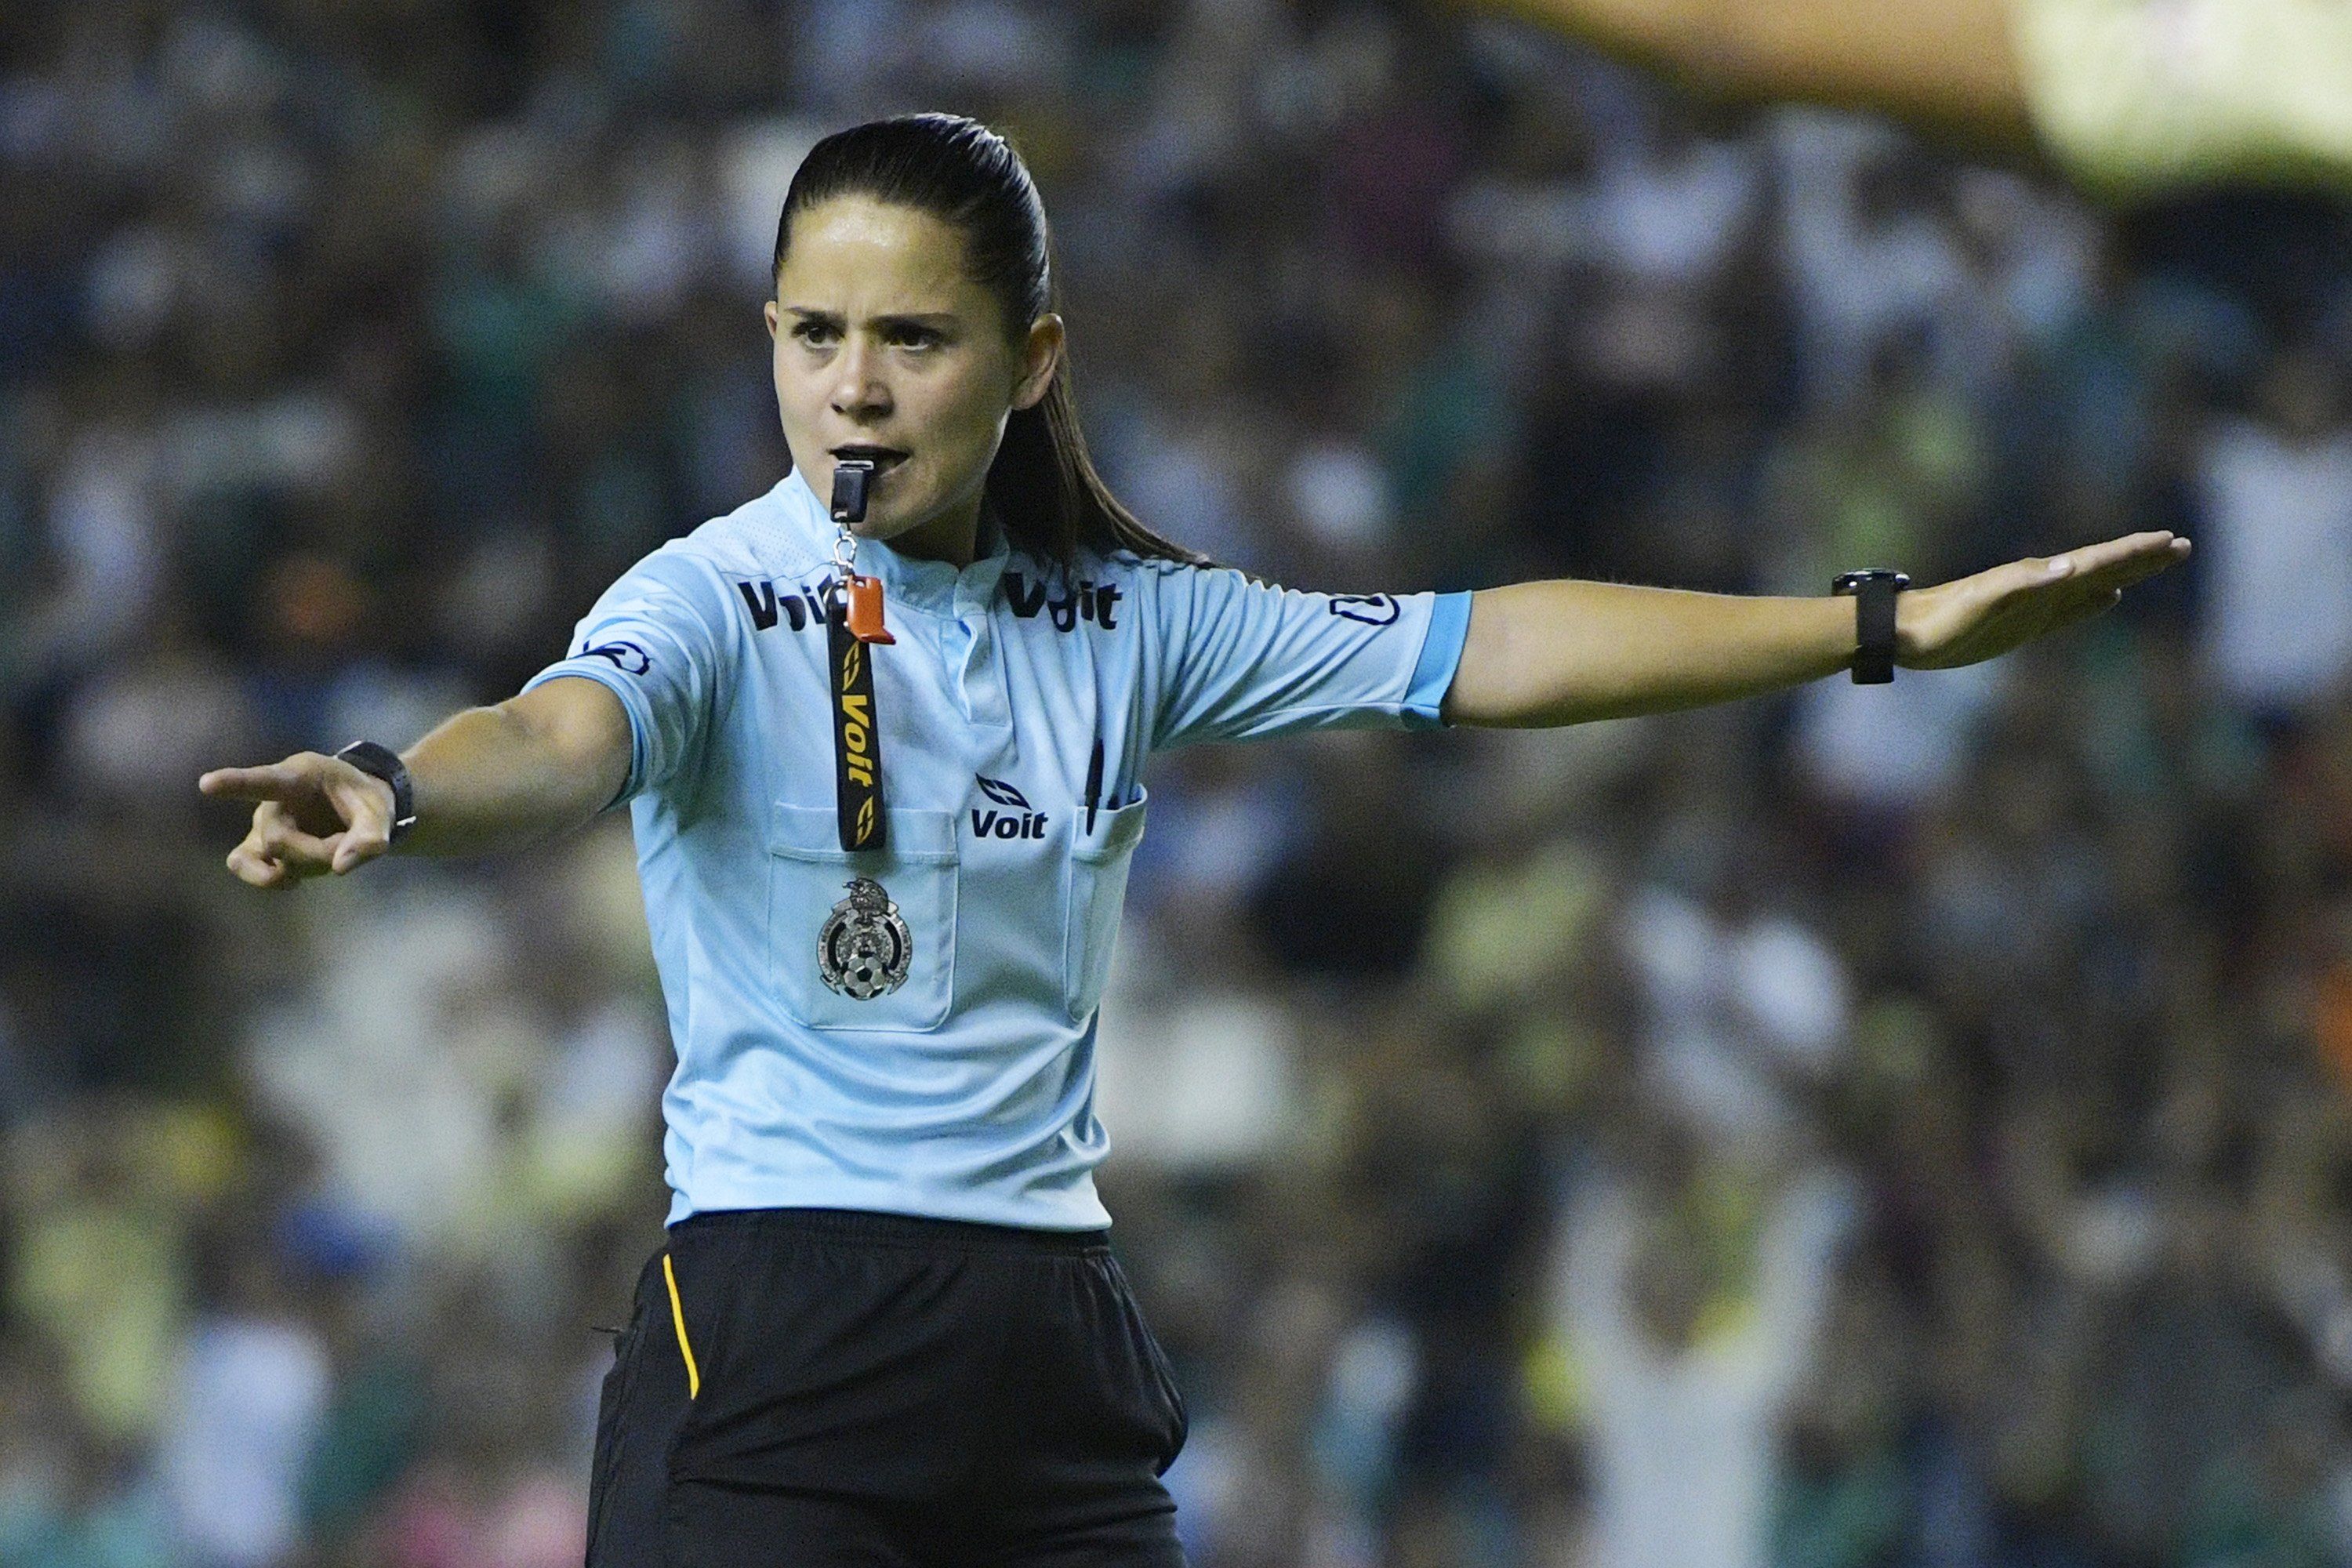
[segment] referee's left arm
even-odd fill
[[[1444,722],[1497,727],[1546,727],[1695,707],[1803,683],[1850,667],[1857,647],[1855,605],[1850,598],[1739,596],[1577,580],[1521,583],[1474,594],[1461,659],[1441,710]],[[1938,668],[1977,662],[2111,607],[2124,588],[2187,557],[2189,542],[2159,531],[2127,536],[2044,558],[2031,558],[1897,596],[1896,663],[1907,668]]]

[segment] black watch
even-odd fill
[[[334,754],[337,759],[387,783],[394,792],[393,816],[387,843],[396,845],[416,822],[410,773],[396,752],[374,742],[362,741],[351,743]]]
[[[1892,569],[1870,568],[1842,574],[1832,582],[1832,595],[1853,594],[1856,599],[1857,648],[1852,666],[1852,679],[1857,684],[1882,684],[1893,681],[1896,642],[1895,596],[1911,584],[1907,574]]]

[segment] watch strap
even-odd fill
[[[1896,645],[1896,595],[1910,584],[1906,574],[1890,569],[1876,568],[1841,574],[1832,584],[1832,594],[1851,594],[1856,600],[1857,648],[1851,665],[1853,680],[1858,684],[1884,684],[1893,682]]]
[[[388,843],[397,845],[416,822],[412,777],[399,755],[389,748],[371,741],[354,742],[335,753],[337,759],[387,783],[394,795]]]

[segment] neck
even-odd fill
[[[969,500],[887,540],[890,549],[908,558],[941,561],[960,570],[971,564],[976,557],[982,498],[976,494]]]

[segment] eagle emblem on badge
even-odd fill
[[[818,934],[818,960],[822,979],[830,989],[856,1000],[871,1000],[897,989],[907,978],[912,954],[912,933],[881,883],[860,876],[846,883],[847,896],[835,905]]]

